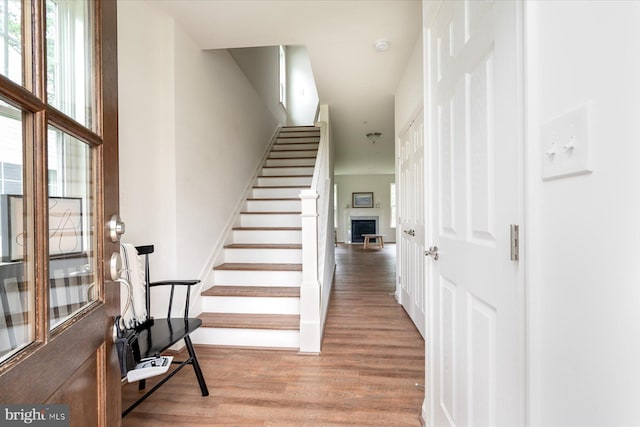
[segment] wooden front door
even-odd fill
[[[520,223],[522,194],[519,187],[522,176],[519,158],[522,125],[519,74],[521,67],[519,13],[520,3],[513,1],[444,1],[428,31],[429,85],[429,180],[430,246],[439,248],[439,259],[429,258],[429,321],[427,365],[428,379],[427,395],[429,426],[472,425],[524,425],[524,334],[523,289],[519,262],[510,258],[510,225]]]
[[[423,337],[425,337],[425,319],[424,244],[425,240],[424,189],[424,125],[423,110],[421,110],[409,126],[407,130],[401,134],[399,144],[399,162],[398,166],[400,182],[399,191],[399,222],[398,241],[400,242],[398,250],[398,267],[397,271],[399,288],[399,300]]]
[[[120,380],[117,357],[112,342],[112,321],[119,308],[119,287],[110,281],[108,260],[120,247],[111,240],[107,222],[118,210],[116,2],[93,0],[0,0],[0,235],[2,242],[0,269],[0,404],[21,404],[27,412],[30,405],[69,404],[68,420],[71,426],[120,426]]]

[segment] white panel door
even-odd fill
[[[428,32],[428,96],[430,133],[428,145],[429,169],[429,242],[439,248],[439,260],[428,261],[429,328],[427,362],[428,381],[427,402],[429,426],[515,426],[524,424],[523,308],[522,289],[518,262],[510,260],[510,224],[519,223],[521,208],[519,185],[521,174],[519,158],[520,149],[519,90],[518,3],[514,1],[444,1]]]
[[[422,335],[425,336],[425,294],[424,271],[425,262],[423,254],[424,250],[425,225],[424,206],[424,125],[423,110],[400,137],[398,170],[400,171],[399,200],[398,208],[399,216],[399,260],[397,272],[399,278],[400,290],[399,294],[400,302]]]

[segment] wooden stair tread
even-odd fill
[[[315,156],[309,156],[305,157],[268,157],[267,160],[293,160],[310,159],[314,159],[317,157]]]
[[[260,175],[262,176],[258,176],[258,178],[300,178],[304,177],[305,178],[310,178],[314,176],[312,175],[276,175],[268,176],[270,175],[264,176],[266,175]]]
[[[219,328],[265,329],[286,330],[299,330],[299,325],[300,319],[299,315],[247,314],[211,313],[204,313],[199,316],[203,323],[202,327]]]
[[[306,149],[288,150],[271,150],[271,153],[278,152],[278,153],[291,152],[305,152],[314,151],[318,151],[317,147],[316,149]]]
[[[263,169],[276,169],[281,168],[279,169],[290,168],[314,168],[314,165],[283,165],[281,166],[263,166]]]
[[[236,243],[223,246],[226,248],[235,249],[302,249],[302,244],[240,244]]]
[[[249,197],[248,199],[247,197],[247,201],[253,201],[251,202],[260,201],[267,201],[274,202],[279,200],[282,201],[300,200],[300,198],[298,197],[263,197],[257,198],[253,197]]]
[[[289,264],[267,263],[226,263],[213,267],[214,270],[231,270],[254,271],[302,271],[302,264]]]
[[[300,231],[302,227],[233,227],[233,230],[259,231],[261,230],[274,231]]]
[[[302,213],[299,211],[270,211],[266,212],[262,211],[242,211],[244,212],[240,212],[240,214],[247,215],[287,215],[291,214],[298,215]]]
[[[282,185],[284,186],[254,186],[251,188],[256,189],[273,189],[292,188],[309,188],[309,186],[303,186],[305,185],[299,186],[301,185],[293,186],[288,186]]]
[[[291,297],[296,298],[300,296],[300,287],[275,287],[253,286],[215,286],[202,293],[203,296],[220,296],[243,297]]]

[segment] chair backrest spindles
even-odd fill
[[[169,303],[168,307],[167,318],[170,318],[171,316],[172,307],[173,299],[174,295],[175,285],[171,285],[171,287]]]
[[[150,297],[150,276],[149,255],[148,252],[145,256],[145,302],[146,308],[147,318],[151,318]]]
[[[186,292],[185,310],[184,315],[185,320],[188,318],[189,312],[190,292],[191,288],[192,287],[188,286]]]

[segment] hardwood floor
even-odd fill
[[[124,419],[123,426],[268,426],[273,427],[306,426],[387,426],[409,427],[422,425],[419,418],[425,390],[415,385],[424,383],[424,341],[404,311],[391,294],[395,288],[395,245],[389,244],[382,249],[363,250],[361,245],[340,245],[336,250],[336,273],[321,355],[303,355],[295,352],[195,346],[211,395],[201,398],[193,370],[188,366]],[[123,387],[123,408],[138,395],[137,384]]]

